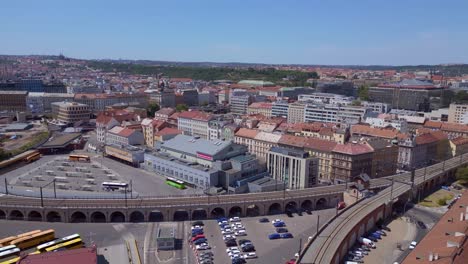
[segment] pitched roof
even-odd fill
[[[352,143],[349,143],[345,144],[337,144],[333,150],[333,152],[336,152],[351,155],[359,155],[364,154],[371,153],[374,151],[373,150],[369,145],[365,144]]]
[[[455,138],[451,140],[453,144],[458,145],[456,146],[464,145],[468,144],[468,138],[466,137],[459,137]]]
[[[173,108],[167,107],[166,108],[162,108],[155,113],[156,114],[165,115],[169,116],[173,114],[174,112],[175,114],[175,110]]]
[[[431,133],[428,133],[424,134],[416,136],[415,140],[417,145],[421,145],[433,143],[438,141],[438,138]]]
[[[330,152],[334,149],[337,144],[336,142],[318,139],[319,138],[307,138],[306,142],[304,146],[305,148],[309,149],[316,150],[324,152]]]
[[[259,132],[258,130],[245,128],[240,128],[235,134],[235,136],[241,137],[254,139]]]
[[[183,133],[179,130],[174,128],[166,127],[162,129],[156,133],[156,136],[173,135],[176,134],[181,134]]]
[[[281,138],[282,135],[280,134],[276,134],[262,131],[262,132],[257,133],[257,134],[255,137],[256,140],[258,140],[273,143],[278,143]]]
[[[289,135],[285,134],[287,135],[282,135],[278,143],[284,145],[297,147],[302,148],[304,147],[307,141],[307,139],[306,137],[302,137],[291,135]]]
[[[192,119],[202,121],[208,121],[212,119],[213,119],[213,115],[211,114],[199,111],[183,111],[185,112],[181,112],[178,116],[178,118]]]
[[[424,127],[433,128],[440,129],[442,126],[442,122],[428,120],[424,123]]]
[[[401,133],[396,129],[378,128],[374,128],[367,125],[363,125],[357,124],[358,125],[353,125],[351,128],[351,134],[363,135],[368,136],[386,138],[388,139],[399,138],[403,137],[403,134]]]

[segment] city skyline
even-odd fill
[[[176,1],[170,3],[141,1],[139,5],[130,5],[122,2],[65,4],[55,1],[41,2],[24,1],[20,3],[4,3],[4,14],[0,20],[5,26],[2,31],[5,40],[0,44],[1,53],[10,55],[35,54],[41,55],[64,54],[70,57],[88,59],[115,59],[202,62],[233,62],[279,64],[340,65],[405,65],[467,63],[466,47],[468,43],[466,24],[463,20],[463,12],[468,4],[461,1],[451,1],[442,5],[435,1],[425,1],[423,6],[419,2],[376,3],[369,1],[354,3],[341,2],[341,4],[298,1],[288,6],[275,2],[256,1],[248,4],[221,3],[210,1],[195,3]]]

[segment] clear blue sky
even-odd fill
[[[468,0],[306,0],[301,1],[289,0],[246,0],[242,1],[204,0],[150,0],[146,1],[64,0],[3,0],[0,9],[0,54],[58,54],[62,52],[67,56],[81,58],[143,59],[181,61],[247,62],[276,63],[331,64],[371,64],[392,65],[413,64],[468,63]]]

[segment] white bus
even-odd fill
[[[64,242],[67,242],[81,237],[80,236],[79,234],[73,234],[62,238],[61,238],[48,242],[42,244],[37,246],[36,248],[36,252],[34,253],[38,254],[46,251],[46,248],[48,248]]]
[[[0,253],[2,252],[16,248],[16,245],[8,245],[10,246],[0,247]]]
[[[109,191],[120,190],[125,190],[129,191],[128,188],[128,183],[118,182],[103,182],[102,185],[103,190]]]

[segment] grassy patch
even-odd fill
[[[43,132],[39,133],[33,137],[31,141],[14,150],[10,151],[10,154],[13,156],[17,155],[28,150],[49,137],[49,132],[45,131],[47,132]]]
[[[427,207],[438,207],[446,205],[446,202],[452,199],[453,199],[454,195],[451,192],[444,190],[441,189],[424,198],[419,204],[419,205]]]

